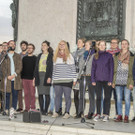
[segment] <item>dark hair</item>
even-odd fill
[[[112,39],[111,38],[111,42],[113,40],[116,40],[119,45],[119,39],[115,38],[114,38]]]
[[[31,43],[29,43],[28,46],[32,46],[33,48],[34,51],[35,49],[35,45]]]
[[[48,51],[49,53],[53,53],[53,50],[51,46],[50,48],[50,42],[46,40],[42,42],[43,45],[43,43],[47,44],[48,48],[49,46]]]
[[[124,39],[120,42],[123,43],[121,42],[125,41],[129,44],[128,45],[130,44],[128,40],[126,39]]]
[[[21,41],[20,46],[23,44],[26,44],[24,45],[28,46],[28,42],[26,41]]]
[[[3,42],[2,44],[9,44],[7,42]]]
[[[0,44],[1,47],[3,45],[1,44]]]
[[[8,43],[9,46],[10,42],[16,42],[14,40],[10,40]]]

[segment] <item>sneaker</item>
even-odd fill
[[[76,117],[78,115],[76,113],[72,115],[72,117]]]
[[[122,115],[118,115],[117,120],[116,118],[115,122],[122,122]]]
[[[107,115],[105,115],[103,119],[104,122],[107,122],[109,120],[109,116]]]
[[[88,119],[92,119],[93,115],[93,113],[87,113],[89,114],[84,116]]]
[[[64,114],[63,119],[67,119],[71,117],[70,116],[68,113],[65,113],[65,116]]]
[[[15,111],[18,112],[22,112],[24,110],[20,108],[19,108]]]
[[[62,115],[62,108],[60,108],[58,112],[59,115]]]
[[[43,115],[47,116],[49,114],[46,112],[42,112],[42,116]]]
[[[135,122],[135,117],[133,117],[132,122]]]
[[[5,111],[5,115],[9,115],[9,110],[7,108]],[[4,112],[3,111],[3,113],[4,113]]]
[[[93,120],[96,121],[98,121],[100,119],[100,115],[98,113]]]
[[[51,115],[53,115],[53,113],[54,112],[50,111],[48,113],[49,117]]]
[[[15,119],[14,118],[14,108],[11,108],[9,112],[9,120]]]
[[[56,118],[60,115],[58,113],[54,113],[52,116],[52,118]]]
[[[128,116],[125,115],[124,119],[124,123],[129,123],[129,121]]]
[[[82,113],[80,113],[78,114],[73,118],[76,119],[81,118]]]

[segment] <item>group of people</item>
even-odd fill
[[[130,102],[130,96],[133,89],[133,98],[134,116],[135,116],[135,89],[134,85],[135,79],[135,61],[134,56],[129,50],[129,42],[127,39],[123,39],[120,44],[121,49],[119,49],[119,39],[112,39],[110,44],[110,48],[111,49],[107,50],[106,41],[102,40],[98,41],[85,40],[84,38],[80,38],[77,42],[77,50],[71,53],[69,43],[64,40],[60,41],[55,51],[51,47],[49,42],[45,40],[41,45],[41,53],[36,56],[34,54],[35,47],[34,44],[29,43],[26,41],[22,41],[20,45],[22,52],[19,54],[15,52],[16,45],[14,41],[4,42],[0,45],[0,59],[1,63],[0,68],[0,81],[1,101],[5,100],[4,104],[1,105],[1,109],[5,110],[6,114],[10,114],[12,109],[13,114],[17,112],[27,111],[36,109],[35,89],[37,86],[39,104],[42,115],[52,115],[53,118],[59,117],[62,113],[62,102],[63,94],[64,92],[65,105],[65,109],[63,117],[64,119],[70,118],[71,98],[71,93],[73,89],[74,93],[75,114],[72,116],[76,119],[84,116],[85,105],[85,93],[87,88],[89,96],[89,109],[88,114],[84,117],[97,121],[101,119],[105,122],[109,120],[112,93],[115,101],[115,111],[116,113],[115,122],[122,122],[127,123],[129,122]],[[125,113],[123,116],[122,107],[123,96],[124,94],[125,106]],[[25,110],[23,104],[23,90],[24,94]],[[132,121],[135,121],[135,117],[134,117]]]

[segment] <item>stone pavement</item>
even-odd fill
[[[0,116],[0,135],[9,135],[9,133],[15,135],[19,135],[26,134],[24,135],[31,134],[40,135],[44,134],[53,135],[67,135],[71,134],[76,135],[104,135],[102,134],[113,135],[120,134],[124,135],[135,134],[135,123],[132,122],[128,123],[122,123],[124,122],[118,123],[114,122],[112,118],[115,116],[114,108],[114,104],[112,102],[111,109],[110,120],[107,122],[102,122],[101,120],[97,122],[95,122],[92,120],[86,120],[86,122],[90,122],[90,124],[88,123],[80,123],[81,119],[75,119],[72,117],[68,119],[63,119],[62,116],[57,118],[56,119],[49,116],[42,116],[42,121],[47,120],[48,120],[48,123],[43,123],[35,124],[31,123],[31,124],[22,122],[22,114],[18,114],[16,119],[12,120],[13,121],[8,121],[8,116]],[[131,120],[133,116],[133,107],[131,104],[130,119]],[[71,114],[72,116],[74,113],[74,104],[72,101]],[[87,102],[86,107],[85,114],[87,114],[88,110],[88,104]],[[63,103],[63,111],[64,109],[64,101]]]

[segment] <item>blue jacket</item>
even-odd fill
[[[97,59],[95,59],[95,56],[93,60],[92,67],[91,78],[92,82],[103,81],[112,82],[113,80],[114,64],[113,58],[112,55],[105,51],[99,51],[99,58]]]

